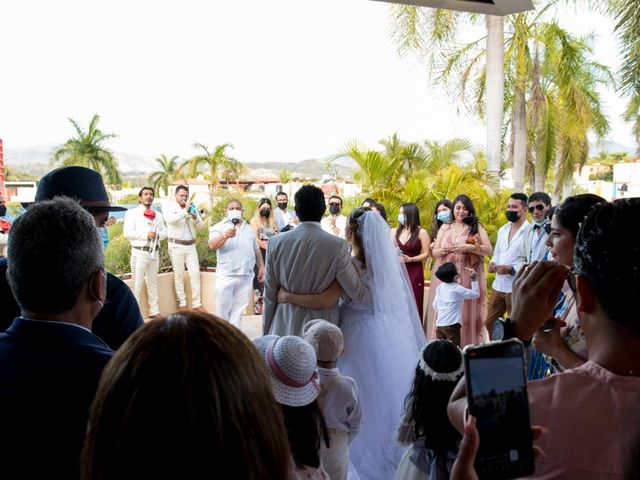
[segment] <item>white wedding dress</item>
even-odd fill
[[[402,418],[405,397],[409,392],[420,352],[426,340],[417,312],[409,279],[397,248],[391,240],[388,226],[377,213],[367,212],[359,218],[366,261],[366,269],[359,260],[354,258],[355,267],[361,272],[361,279],[369,286],[372,301],[369,305],[345,300],[341,306],[340,323],[344,338],[345,351],[338,363],[341,373],[356,379],[363,413],[363,424],[360,433],[351,443],[349,449],[350,461],[361,480],[383,480],[392,479],[406,447],[401,446],[394,438],[395,431]]]

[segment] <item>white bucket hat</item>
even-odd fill
[[[313,347],[300,337],[292,336],[284,336],[268,335],[256,339],[254,342],[261,352],[271,377],[272,385],[275,397],[278,402],[284,405],[295,407],[305,406],[313,402],[318,396],[320,389],[316,367],[316,356]]]

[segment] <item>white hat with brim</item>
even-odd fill
[[[313,347],[300,337],[288,336],[267,335],[253,340],[260,351],[270,374],[275,398],[281,404],[294,407],[300,407],[312,403],[318,396],[320,389],[316,367],[316,356]]]

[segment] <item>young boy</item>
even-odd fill
[[[362,415],[356,382],[352,378],[340,375],[336,362],[344,350],[342,333],[338,326],[324,320],[313,320],[304,327],[303,338],[314,347],[316,354],[321,391],[318,397],[318,402],[324,414],[330,437],[330,448],[326,448],[323,441],[320,454],[322,465],[332,480],[347,480],[349,460],[348,444],[359,432],[362,420]]]
[[[450,261],[440,266],[435,273],[436,277],[442,282],[437,288],[433,306],[437,313],[436,322],[436,338],[441,339],[446,339],[460,347],[461,314],[463,303],[465,299],[474,299],[479,297],[479,288],[475,271],[469,268],[467,269],[472,272],[471,276],[472,288],[468,289],[459,284],[456,280],[458,276],[456,265]]]

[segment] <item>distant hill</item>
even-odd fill
[[[8,168],[35,178],[39,178],[53,168],[50,162],[52,153],[57,145],[51,144],[44,144],[34,146],[15,148],[5,147],[5,163]],[[245,164],[251,170],[258,170],[261,176],[269,175],[277,177],[282,169],[304,178],[317,178],[329,173],[325,165],[325,159],[308,159],[296,162],[249,162]],[[115,155],[119,162],[119,168],[124,178],[130,179],[142,177],[146,178],[149,174],[157,169],[155,155],[132,154],[114,151]],[[354,167],[342,159],[337,162],[338,175],[343,177],[352,175]]]
[[[601,142],[590,143],[589,148],[589,157],[597,156],[600,152],[613,153],[620,153],[625,152],[631,156],[636,155],[636,149],[632,147],[628,147],[626,146],[610,140],[605,140]]]

